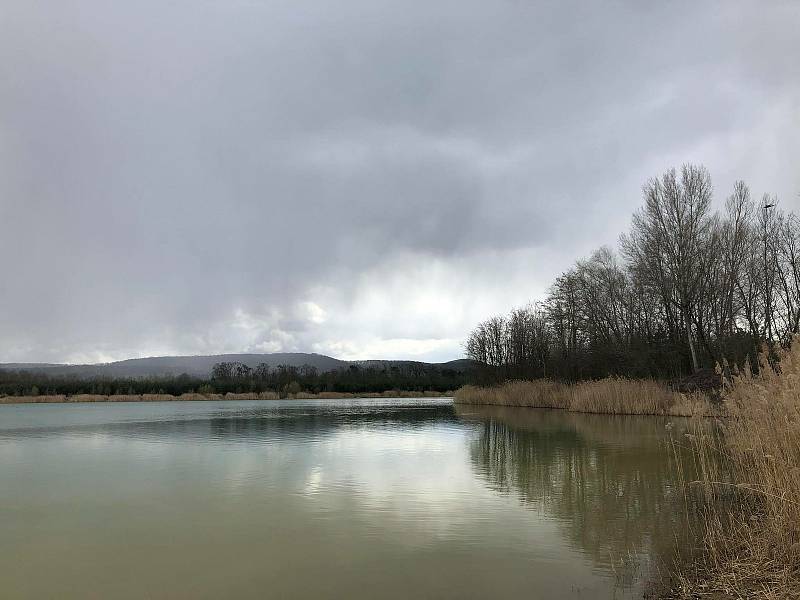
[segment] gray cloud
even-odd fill
[[[797,205],[800,108],[800,76],[796,42],[800,11],[797,2],[625,3],[436,2],[417,5],[393,1],[302,4],[278,1],[110,3],[90,0],[34,3],[8,0],[0,11],[0,253],[4,272],[0,284],[0,360],[91,360],[170,352],[313,350],[341,355],[452,358],[473,321],[540,294],[551,277],[594,246],[614,242],[638,203],[643,180],[683,161],[704,162],[714,177],[719,200],[737,177],[781,197],[784,206]]]

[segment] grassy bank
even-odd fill
[[[499,386],[489,387],[464,386],[455,392],[454,401],[459,404],[470,404],[561,409],[575,412],[630,415],[708,416],[717,412],[704,394],[699,392],[689,393],[680,393],[655,380],[614,378],[608,378],[601,380],[567,384],[549,380],[511,381]]]
[[[261,392],[259,393],[239,393],[211,394],[188,393],[179,395],[163,394],[116,394],[108,395],[92,394],[17,396],[0,396],[0,404],[110,402],[154,402],[177,401],[221,401],[244,400],[279,400],[282,396],[275,392]],[[448,397],[452,396],[453,392],[444,392],[426,391],[422,392],[390,390],[380,393],[369,393],[359,394],[332,392],[310,393],[306,392],[284,395],[284,399],[344,399],[367,398],[425,398]]]
[[[758,376],[745,369],[724,392],[724,401],[729,415],[717,436],[702,431],[687,438],[693,447],[696,464],[701,474],[698,480],[687,482],[687,497],[700,505],[702,546],[699,560],[681,569],[672,597],[689,598],[800,598],[800,337],[795,336],[792,350],[781,354],[778,373],[765,363]]]

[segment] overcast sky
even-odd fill
[[[615,244],[640,201],[644,180],[689,160],[708,166],[720,205],[737,178],[745,179],[757,194],[776,193],[786,210],[800,205],[800,2],[595,2],[350,0],[339,2],[248,0],[2,0],[0,15],[0,361],[92,362],[151,355],[237,352],[312,351],[344,358],[407,358],[436,361],[458,358],[470,327],[487,316],[541,297],[554,276],[601,244]]]

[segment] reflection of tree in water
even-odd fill
[[[332,433],[344,427],[364,427],[393,429],[399,426],[413,429],[442,423],[457,422],[451,405],[437,404],[367,406],[355,405],[349,406],[345,403],[295,408],[263,409],[246,410],[236,414],[227,413],[209,418],[204,424],[206,433],[210,429],[212,436],[218,438],[244,439],[249,438],[284,438],[295,442],[306,437],[316,438]]]
[[[365,404],[349,401],[337,401],[304,405],[294,401],[289,405],[280,405],[268,400],[245,407],[227,406],[222,409],[197,410],[165,415],[161,418],[125,419],[110,422],[106,421],[3,430],[3,437],[39,435],[82,435],[103,434],[122,438],[184,440],[204,441],[208,440],[243,441],[275,441],[282,439],[297,441],[307,438],[318,438],[335,432],[344,427],[363,427],[392,429],[401,426],[412,430],[436,424],[458,423],[452,405],[438,400],[376,404]]]
[[[669,444],[668,419],[575,414],[557,411],[487,407],[460,407],[456,409],[463,418],[480,422],[482,427],[470,450],[474,467],[493,489],[518,495],[523,502],[558,520],[564,525],[570,544],[591,556],[598,566],[608,568],[626,558],[663,553],[674,547],[676,537],[685,527],[685,514],[679,510],[677,478]],[[672,436],[681,435],[687,424],[672,422]]]

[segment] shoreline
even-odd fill
[[[464,386],[454,393],[454,405],[478,405],[561,410],[576,413],[621,415],[688,417],[722,417],[725,413],[722,404],[713,402],[707,393],[699,391],[684,393],[675,391],[657,380],[645,379],[605,378],[601,380],[567,384],[550,380],[512,381],[493,387]]]
[[[90,394],[77,394],[71,395],[57,394],[30,396],[0,396],[0,405],[53,403],[60,404],[83,403],[136,403],[159,402],[214,401],[258,400],[263,401],[318,399],[370,399],[393,398],[444,398],[453,397],[454,391],[439,392],[429,391],[417,392],[390,390],[383,392],[374,392],[358,394],[354,393],[326,392],[315,393],[303,392],[281,396],[276,392],[211,394],[188,393],[177,396],[169,394],[108,395]]]
[[[541,411],[548,411],[561,412],[569,414],[579,414],[622,417],[629,416],[652,417],[670,417],[684,419],[725,419],[727,415],[724,410],[717,410],[712,407],[707,411],[700,411],[696,413],[688,414],[684,414],[680,412],[666,412],[662,413],[650,412],[613,412],[585,410],[578,410],[561,407],[544,406],[510,405],[472,402],[472,403],[454,402],[454,406],[463,407],[475,406],[476,407],[491,407],[517,409],[527,409]]]

